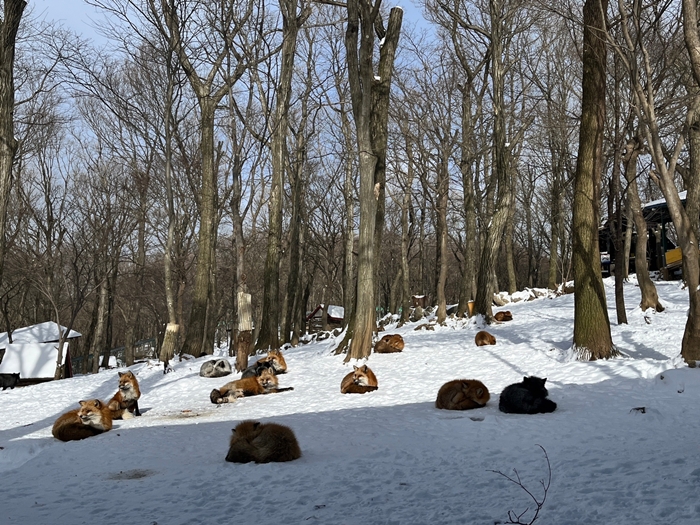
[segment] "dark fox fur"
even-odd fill
[[[243,371],[241,378],[259,376],[263,370],[268,369],[272,371],[275,375],[284,374],[287,370],[287,366],[284,357],[279,349],[273,349],[268,352],[267,356],[259,359]]]
[[[270,369],[273,373],[275,372],[271,361],[262,359],[247,367],[242,373],[241,378],[260,376],[263,370]]]
[[[557,407],[556,403],[547,398],[548,392],[545,386],[546,379],[530,376],[525,378],[522,382],[509,385],[502,391],[499,401],[499,410],[505,413],[533,414],[542,413],[547,413],[555,411]]]
[[[18,384],[20,377],[20,373],[0,373],[0,385],[2,388],[2,390],[9,388],[13,389]]]
[[[288,427],[273,423],[261,423],[254,421],[245,421],[238,424],[232,432],[229,450],[225,459],[230,462],[243,463],[253,462],[260,463],[292,461],[301,457],[301,451],[293,431]]]

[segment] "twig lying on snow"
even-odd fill
[[[523,521],[524,517],[531,507],[528,507],[522,512],[518,514],[512,510],[508,510],[508,520],[505,524],[526,525],[532,525],[538,518],[541,510],[546,500],[547,495],[551,482],[551,465],[546,450],[540,444],[536,445],[542,450],[546,461],[548,473],[546,481],[540,480],[543,492],[540,500],[521,482],[519,474],[515,468],[513,469],[514,477],[509,476],[500,471],[490,470],[490,471],[498,474],[520,487],[533,501],[536,507],[530,521]]]

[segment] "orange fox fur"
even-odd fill
[[[269,350],[267,356],[262,360],[270,362],[275,374],[282,374],[286,373],[287,369],[287,365],[283,355],[279,349],[274,350]]]
[[[253,376],[240,379],[229,382],[219,389],[212,390],[210,397],[211,402],[217,404],[232,402],[240,397],[266,394],[293,390],[293,387],[283,388],[278,388],[278,380],[275,374],[269,369],[264,369],[259,376]]]
[[[342,394],[353,393],[364,393],[373,391],[378,389],[378,384],[376,376],[370,368],[366,365],[361,367],[353,366],[353,372],[348,373],[342,380],[340,389]]]
[[[273,423],[261,423],[253,421],[245,421],[238,424],[233,431],[228,452],[225,461],[240,463],[247,463],[252,461],[256,463],[279,462],[291,461],[301,457],[301,451],[293,431],[288,427]]]
[[[375,345],[374,352],[377,353],[390,353],[401,352],[404,348],[404,341],[401,335],[397,334],[390,334],[382,337]]]
[[[490,398],[489,391],[481,381],[461,379],[447,382],[439,389],[435,405],[437,409],[458,410],[464,410],[484,407]]]
[[[475,343],[477,346],[492,345],[496,345],[496,338],[491,334],[486,331],[479,331],[475,336]]]
[[[513,319],[512,313],[510,311],[506,310],[507,311],[500,311],[496,313],[494,317],[497,321],[501,322],[510,321]]]
[[[55,422],[52,429],[52,433],[54,437],[64,442],[84,439],[111,430],[112,426],[112,421],[111,412],[107,405],[98,399],[84,401],[79,401],[80,408],[68,412],[60,416]]]
[[[109,408],[112,412],[112,419],[127,419],[141,415],[138,406],[138,400],[141,394],[139,385],[135,375],[130,370],[125,373],[119,372],[119,385],[117,393],[111,399],[108,404]]]

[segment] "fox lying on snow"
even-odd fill
[[[482,331],[477,332],[475,336],[475,343],[477,346],[492,345],[496,345],[496,339],[493,335],[486,331]]]
[[[52,433],[55,438],[65,442],[75,440],[81,440],[111,430],[112,426],[112,422],[111,411],[108,406],[98,399],[84,401],[79,401],[80,408],[68,412],[60,416],[55,422],[52,429]]]
[[[486,405],[490,398],[489,392],[486,386],[479,380],[474,380],[460,379],[447,382],[439,389],[435,405],[437,409],[458,410],[465,410],[469,409],[480,408]]]
[[[202,364],[199,375],[202,377],[213,378],[223,377],[232,373],[231,363],[226,359],[216,359],[214,360],[209,360]]]
[[[505,322],[513,320],[513,317],[511,312],[507,310],[505,311],[501,311],[497,312],[494,316],[495,320],[501,322]]]
[[[292,461],[301,457],[301,451],[293,431],[288,427],[273,423],[261,423],[253,421],[245,421],[238,424],[233,431],[228,452],[225,461],[240,463],[254,462],[259,463]]]
[[[377,353],[392,353],[401,352],[404,348],[404,340],[400,334],[389,334],[382,337],[375,345],[374,352]]]
[[[265,369],[257,376],[243,378],[229,382],[219,389],[213,389],[209,397],[212,403],[217,404],[233,402],[238,398],[246,396],[250,396],[267,394],[293,390],[293,387],[281,388],[278,387],[278,380],[275,374],[269,369]]]
[[[342,380],[340,389],[342,394],[353,393],[360,393],[360,394],[373,391],[378,389],[378,384],[376,376],[370,368],[366,365],[361,367],[353,366],[353,372],[348,373]]]
[[[135,375],[130,370],[125,373],[119,372],[119,385],[117,393],[111,399],[108,404],[109,408],[112,412],[112,419],[129,419],[135,416],[141,416],[138,406],[138,400],[141,394],[138,382]]]

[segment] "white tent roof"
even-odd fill
[[[20,373],[20,377],[24,379],[35,378],[45,379],[54,377],[57,362],[58,350],[56,343],[21,343],[7,345],[5,354],[0,365],[0,373]],[[64,364],[68,350],[68,345],[64,345],[62,357],[62,364]]]
[[[12,343],[41,343],[59,341],[59,335],[57,323],[49,321],[17,329],[12,332]],[[6,348],[8,341],[8,336],[7,332],[0,333],[0,349]],[[83,335],[72,329],[68,335],[68,339],[79,337]],[[66,331],[65,327],[61,326],[61,330]]]

